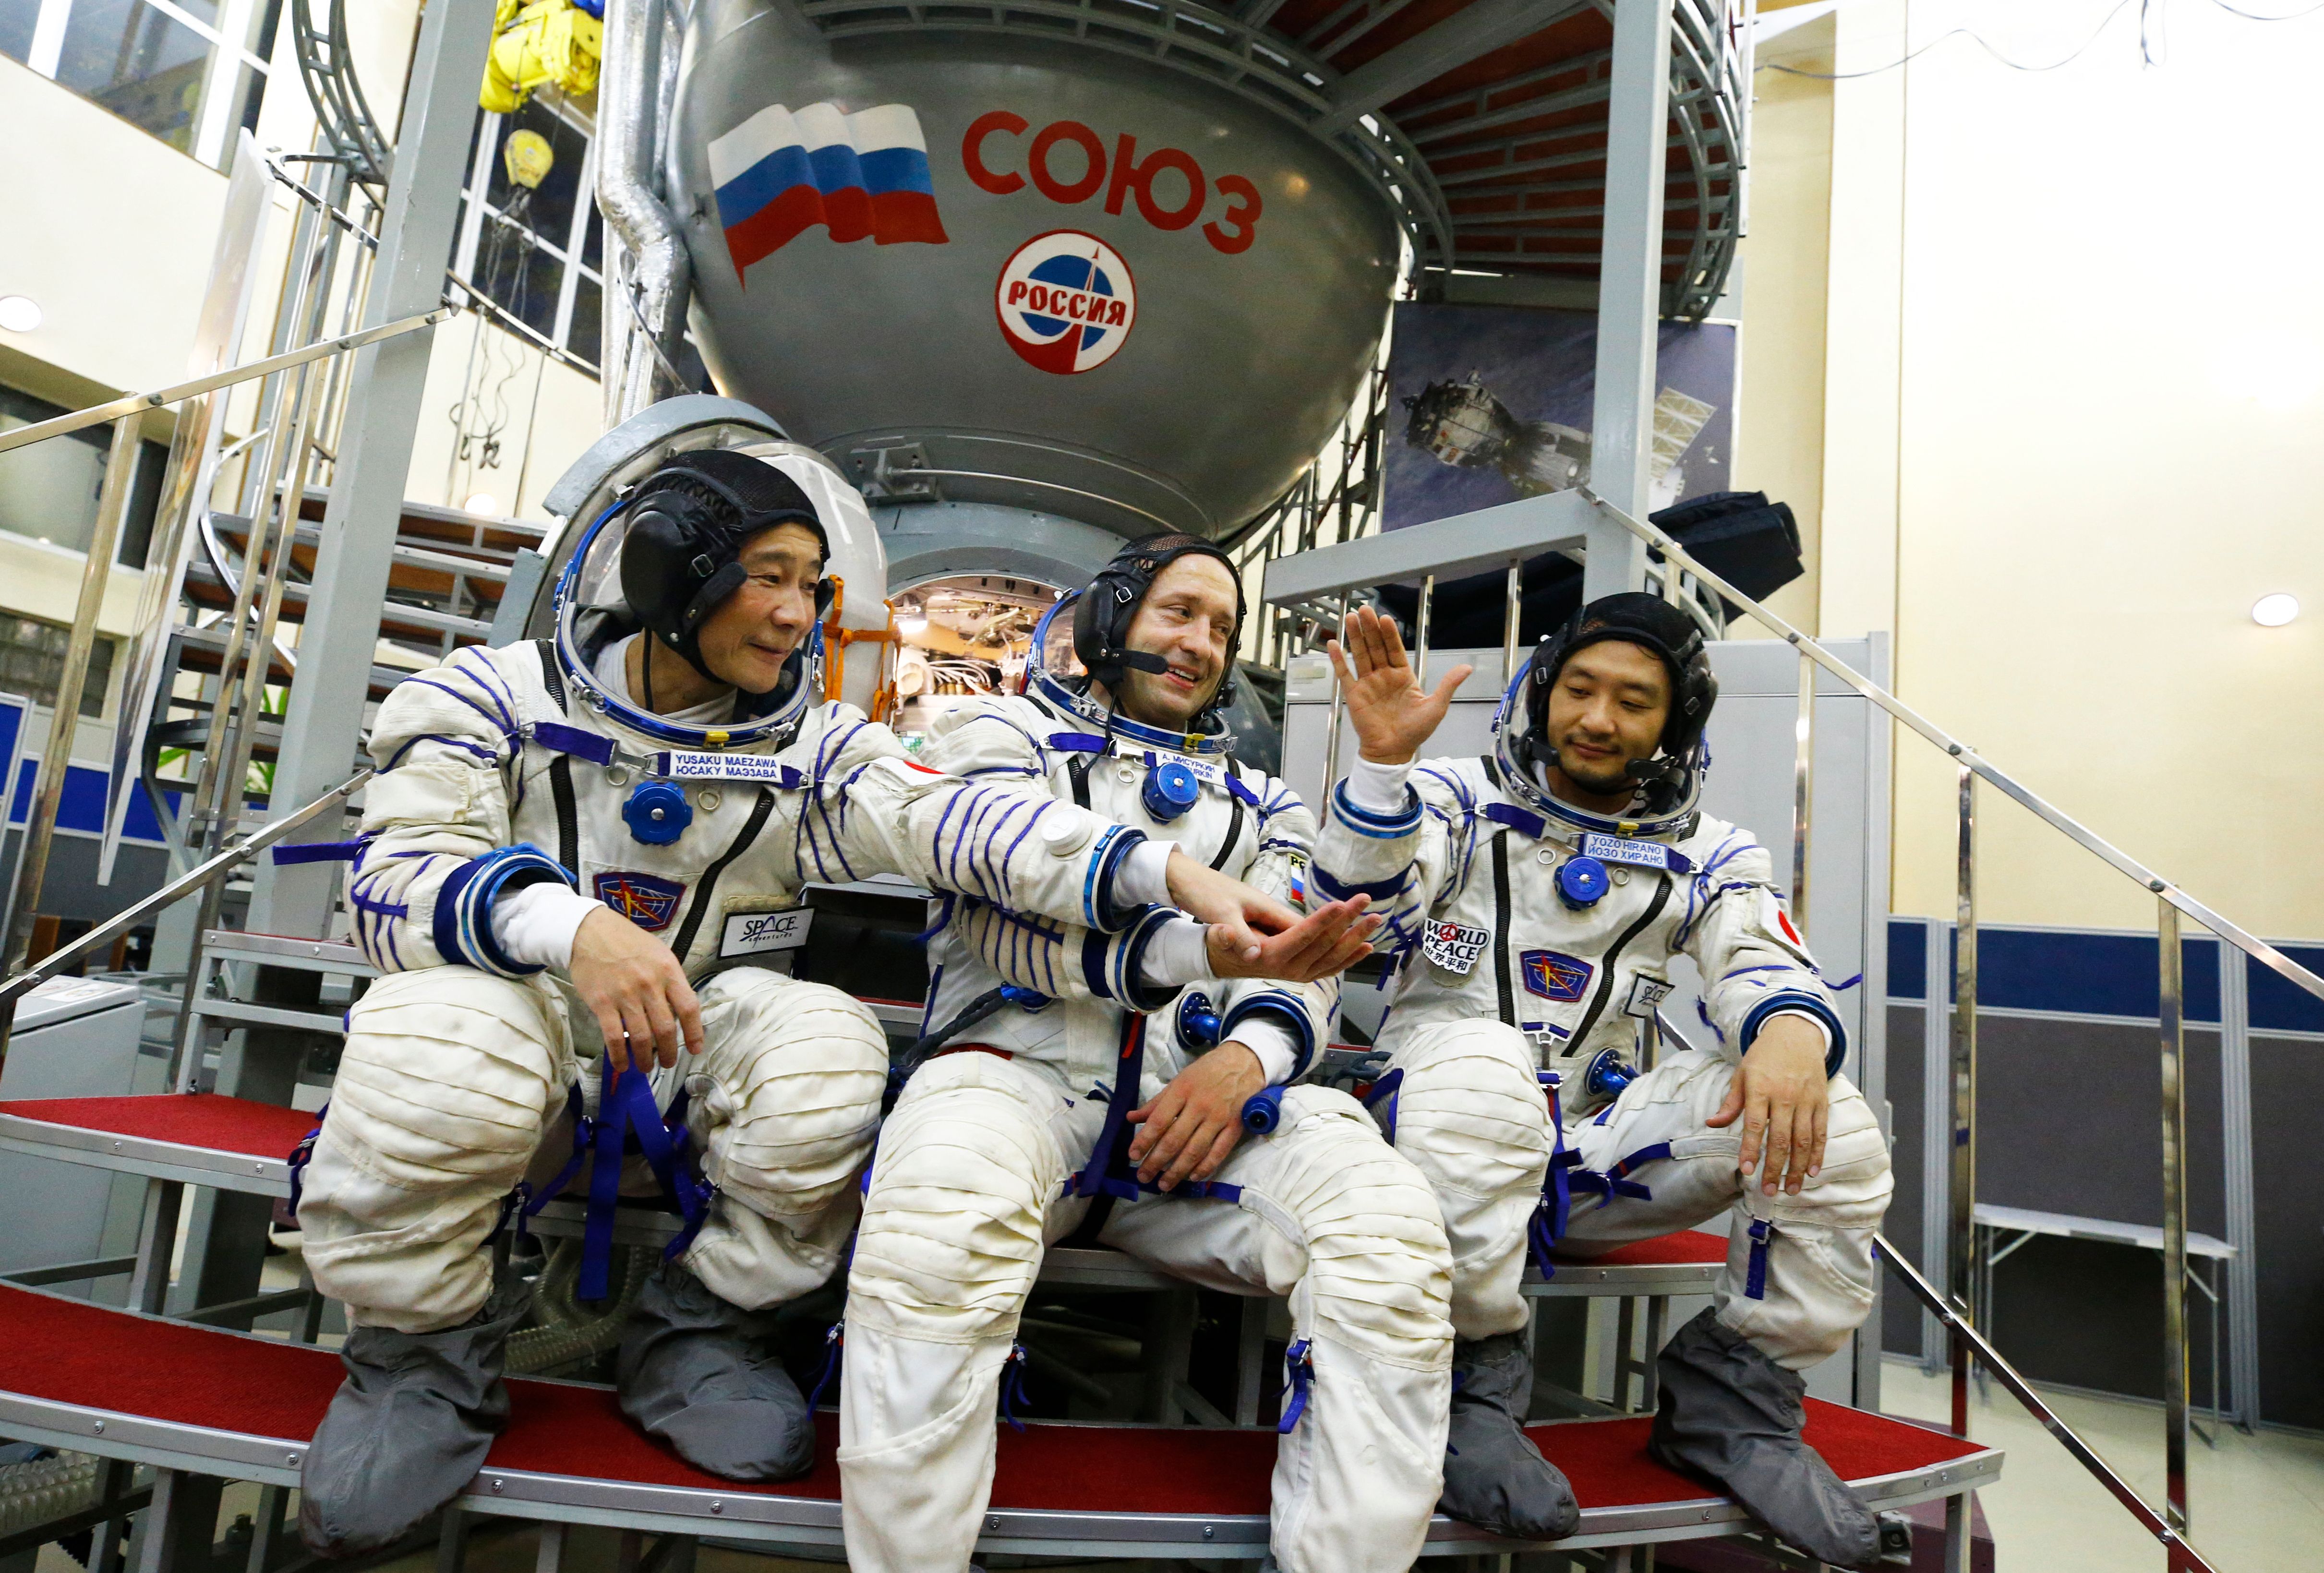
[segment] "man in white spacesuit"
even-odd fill
[[[930,946],[937,971],[915,1071],[881,1136],[852,1267],[844,1332],[840,1462],[847,1560],[858,1573],[959,1573],[967,1567],[993,1483],[996,1399],[1046,1247],[1062,1241],[1107,1245],[1199,1284],[1232,1293],[1288,1295],[1294,1328],[1272,1498],[1272,1550],[1286,1573],[1357,1573],[1409,1568],[1440,1492],[1452,1329],[1446,1319],[1449,1256],[1427,1184],[1344,1092],[1293,1083],[1318,1055],[1336,1002],[1336,983],[1237,982],[1119,989],[1045,924],[963,897]],[[1133,544],[1040,625],[1022,695],[969,703],[944,717],[926,758],[970,780],[1028,782],[1148,833],[1270,894],[1299,900],[1315,823],[1283,783],[1237,764],[1220,713],[1242,618],[1239,581],[1217,547],[1188,536],[1157,536]],[[1008,926],[1025,970],[1046,977],[1033,990],[1007,987],[979,933],[982,924]],[[1068,676],[1048,634],[1068,613],[1081,676]]]
[[[1102,975],[1141,986],[1182,972],[1340,965],[1352,909],[1261,939],[1243,920],[1290,924],[1290,911],[1133,831],[1009,783],[963,783],[909,762],[895,736],[846,704],[818,702],[825,559],[844,546],[851,571],[880,572],[876,538],[861,499],[809,448],[694,451],[667,460],[588,528],[559,584],[553,639],[467,650],[399,685],[381,707],[349,896],[358,942],[383,974],[354,1007],[332,1099],[303,1173],[304,1256],[321,1292],[347,1307],[346,1379],[304,1458],[301,1533],[318,1551],[346,1556],[391,1543],[466,1483],[506,1417],[503,1350],[527,1296],[487,1246],[518,1198],[529,1211],[577,1175],[584,1145],[594,1150],[583,1297],[619,1191],[625,1138],[680,1203],[687,1228],[645,1288],[617,1353],[622,1409],[696,1466],[733,1479],[788,1478],[812,1464],[812,1415],[764,1340],[773,1308],[825,1283],[841,1262],[890,1064],[881,1026],[858,1000],[769,967],[806,925],[763,919],[798,909],[805,882],[891,872],[1025,914],[1063,933]],[[603,1036],[602,1078],[582,1070],[586,1039]],[[1171,900],[1221,922],[1207,929],[1157,904]]]
[[[1431,695],[1416,684],[1394,624],[1361,609],[1333,651],[1360,750],[1332,797],[1310,884],[1311,899],[1370,895],[1387,912],[1395,995],[1378,1042],[1390,1055],[1371,1107],[1435,1189],[1452,1244],[1456,1374],[1446,1510],[1514,1532],[1562,1517],[1567,1483],[1537,1457],[1526,1491],[1507,1495],[1508,1462],[1535,1452],[1520,1431],[1533,1383],[1518,1286],[1529,1244],[1583,1254],[1732,1214],[1730,1253],[1711,1308],[1677,1332],[1661,1354],[1659,1406],[1649,1448],[1659,1460],[1719,1484],[1791,1543],[1826,1562],[1858,1568],[1879,1555],[1877,1521],[1802,1439],[1803,1371],[1842,1348],[1873,1303],[1872,1241],[1892,1188],[1886,1144],[1867,1101],[1840,1072],[1846,1041],[1829,991],[1773,888],[1771,859],[1748,832],[1697,812],[1704,731],[1717,691],[1702,636],[1683,612],[1637,593],[1594,601],[1538,648],[1503,700],[1489,757],[1414,761],[1468,668],[1455,668]],[[1635,1076],[1622,1058],[1671,987],[1671,961],[1683,954],[1698,968],[1715,1049],[1676,1053]]]

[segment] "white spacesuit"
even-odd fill
[[[1084,810],[1001,781],[964,784],[911,762],[893,733],[844,703],[822,703],[819,628],[791,652],[772,695],[740,693],[672,716],[633,703],[622,658],[638,622],[640,544],[659,529],[698,620],[709,567],[740,584],[739,542],[776,518],[803,524],[831,557],[880,583],[877,539],[862,501],[812,450],[784,446],[752,458],[721,450],[679,455],[591,527],[560,583],[555,639],[466,650],[400,685],[382,705],[370,744],[376,765],[349,883],[356,940],[383,974],[355,1005],[333,1097],[304,1173],[299,1216],[316,1285],[348,1310],[348,1380],[306,1458],[302,1528],[318,1549],[342,1554],[388,1541],[466,1483],[503,1416],[499,1347],[523,1308],[485,1247],[520,1181],[545,1191],[574,1150],[567,1105],[595,1108],[600,1184],[617,1173],[624,1124],[673,1179],[692,1237],[650,1283],[620,1353],[622,1403],[633,1418],[701,1467],[737,1478],[785,1478],[811,1462],[812,1420],[787,1375],[758,1351],[767,1310],[823,1283],[840,1265],[890,1067],[884,1032],[867,1007],[840,991],[784,974],[813,917],[800,904],[804,883],[892,872],[1056,925],[1092,966],[1138,978],[1144,948],[1181,917],[1156,910],[1167,850]],[[697,989],[706,1047],[653,1080],[623,1078],[624,1109],[597,1108],[598,1079],[583,1072],[601,1036],[561,976],[581,921],[607,906],[669,947]],[[698,1176],[663,1148],[697,1150]],[[705,515],[722,494],[740,513]]]
[[[1697,812],[1702,728],[1716,693],[1699,635],[1681,612],[1649,596],[1628,594],[1594,603],[1544,646],[1503,699],[1493,756],[1380,766],[1360,759],[1332,796],[1309,888],[1315,898],[1369,893],[1388,915],[1394,998],[1377,1041],[1389,1059],[1370,1102],[1394,1141],[1431,1179],[1452,1246],[1456,1366],[1514,1362],[1526,1314],[1518,1289],[1529,1246],[1578,1253],[1680,1230],[1732,1210],[1731,1248],[1710,1311],[1678,1335],[1665,1357],[1657,1451],[1726,1485],[1794,1542],[1849,1567],[1864,1559],[1873,1522],[1797,1438],[1797,1373],[1841,1348],[1873,1303],[1872,1239],[1892,1190],[1886,1142],[1864,1098],[1838,1072],[1846,1042],[1829,989],[1784,910],[1766,851],[1745,831]],[[1648,787],[1626,818],[1590,814],[1552,796],[1534,772],[1541,712],[1527,703],[1578,649],[1601,639],[1626,639],[1661,656],[1694,713],[1664,733],[1668,788]],[[1829,1144],[1822,1170],[1796,1194],[1766,1194],[1738,1172],[1739,1126],[1709,1127],[1762,1026],[1784,1013],[1811,1017],[1828,1044]],[[1671,988],[1671,962],[1683,954],[1697,966],[1713,1049],[1674,1053],[1634,1080],[1621,1061]],[[1689,1448],[1674,1430],[1749,1430],[1755,1423],[1709,1412],[1741,1403],[1732,1384],[1694,1379],[1724,1359],[1766,1412],[1790,1412],[1784,1469],[1716,1461],[1720,1445]],[[1471,1451],[1456,1406],[1453,1443]],[[1447,1507],[1454,1500],[1458,1462],[1448,1466]],[[1810,1459],[1828,1489],[1808,1487]]]
[[[1286,1411],[1273,1481],[1273,1554],[1288,1573],[1341,1573],[1409,1567],[1439,1495],[1448,1384],[1447,1254],[1425,1182],[1344,1092],[1289,1083],[1314,1062],[1335,1007],[1337,980],[1296,987],[1255,980],[1123,990],[1047,925],[963,897],[931,944],[930,1048],[882,1130],[853,1265],[845,1324],[840,1461],[848,1562],[861,1573],[956,1573],[966,1567],[992,1485],[996,1397],[1046,1246],[1068,1239],[1113,1246],[1193,1283],[1232,1293],[1288,1295],[1295,1326]],[[1053,611],[1037,636],[1028,692],[950,711],[924,757],[970,780],[1033,782],[1291,901],[1298,900],[1314,827],[1310,811],[1277,780],[1237,765],[1214,709],[1184,732],[1142,724],[1093,701],[1085,684],[1043,668]],[[1246,1136],[1210,1180],[1160,1194],[1125,1162],[1127,1110],[1151,1102],[1198,1054],[1231,1041],[1253,1050],[1280,1105],[1271,1133]],[[1082,598],[1111,607],[1117,621],[1075,641],[1084,666],[1101,676],[1159,566],[1208,545],[1164,536],[1126,550]],[[1020,967],[1048,980],[1004,996],[979,926],[1007,928]]]

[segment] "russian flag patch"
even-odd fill
[[[879,244],[948,242],[936,208],[924,136],[916,113],[908,105],[887,104],[851,114],[824,101],[796,110],[771,105],[708,144],[708,159],[722,225],[738,276],[752,263],[777,251],[810,227],[822,224],[834,242],[844,244],[869,237]]]

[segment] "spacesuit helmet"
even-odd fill
[[[827,573],[816,584],[816,621],[789,656],[773,689],[762,694],[738,692],[732,720],[715,728],[685,724],[632,703],[626,685],[599,681],[595,666],[610,644],[632,633],[656,639],[715,681],[700,655],[702,625],[747,579],[740,552],[751,537],[782,523],[797,523],[813,532],[828,559],[835,535],[850,536],[850,524],[835,494],[844,484],[813,452],[786,445],[760,445],[761,452],[707,448],[672,455],[629,488],[589,524],[559,576],[555,594],[558,664],[586,701],[619,722],[666,741],[697,746],[742,746],[791,731],[822,689],[823,618],[832,603],[833,586]]]
[[[1027,688],[1120,734],[1184,749],[1198,737],[1205,748],[1222,750],[1232,744],[1222,716],[1234,695],[1234,665],[1247,609],[1240,576],[1230,556],[1213,542],[1180,532],[1145,537],[1122,547],[1082,590],[1065,596],[1041,619],[1027,669]],[[1224,565],[1236,585],[1236,620],[1217,689],[1183,733],[1140,723],[1100,703],[1090,694],[1093,680],[1117,693],[1130,670],[1160,672],[1167,667],[1160,657],[1130,649],[1127,643],[1133,621],[1156,580],[1171,563],[1188,556],[1207,556]],[[1058,638],[1058,622],[1070,608],[1070,641]]]
[[[1595,830],[1629,824],[1648,834],[1680,827],[1693,815],[1709,757],[1703,735],[1719,692],[1702,630],[1684,611],[1650,594],[1634,592],[1599,598],[1578,610],[1557,632],[1540,643],[1506,695],[1495,722],[1497,747],[1509,773],[1558,817]],[[1670,697],[1657,751],[1651,759],[1631,761],[1628,773],[1640,783],[1639,813],[1618,818],[1591,814],[1544,792],[1532,792],[1558,757],[1555,741],[1548,734],[1548,699],[1565,664],[1582,649],[1609,640],[1639,645],[1660,658],[1670,677]]]

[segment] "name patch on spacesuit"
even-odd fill
[[[721,959],[793,950],[805,945],[815,914],[813,908],[797,908],[779,912],[730,915],[725,918],[718,953]]]
[[[655,755],[655,774],[673,779],[752,781],[785,787],[798,787],[805,778],[796,768],[779,763],[772,755],[671,750]]]
[[[1526,990],[1544,998],[1563,1002],[1576,1002],[1583,997],[1594,970],[1592,963],[1562,952],[1538,950],[1523,952],[1520,960]]]
[[[1665,843],[1591,832],[1582,836],[1581,854],[1601,861],[1685,873],[1693,870],[1692,861]]]
[[[596,898],[644,930],[656,931],[668,927],[676,915],[685,884],[637,872],[601,873],[594,877],[593,887]]]
[[[1424,932],[1422,949],[1427,961],[1450,972],[1464,976],[1471,972],[1492,934],[1489,929],[1466,927],[1449,921],[1429,923]]]
[[[1671,994],[1674,987],[1668,980],[1642,975],[1635,978],[1628,1001],[1625,1007],[1625,1015],[1643,1019],[1652,1019],[1661,1002]]]

